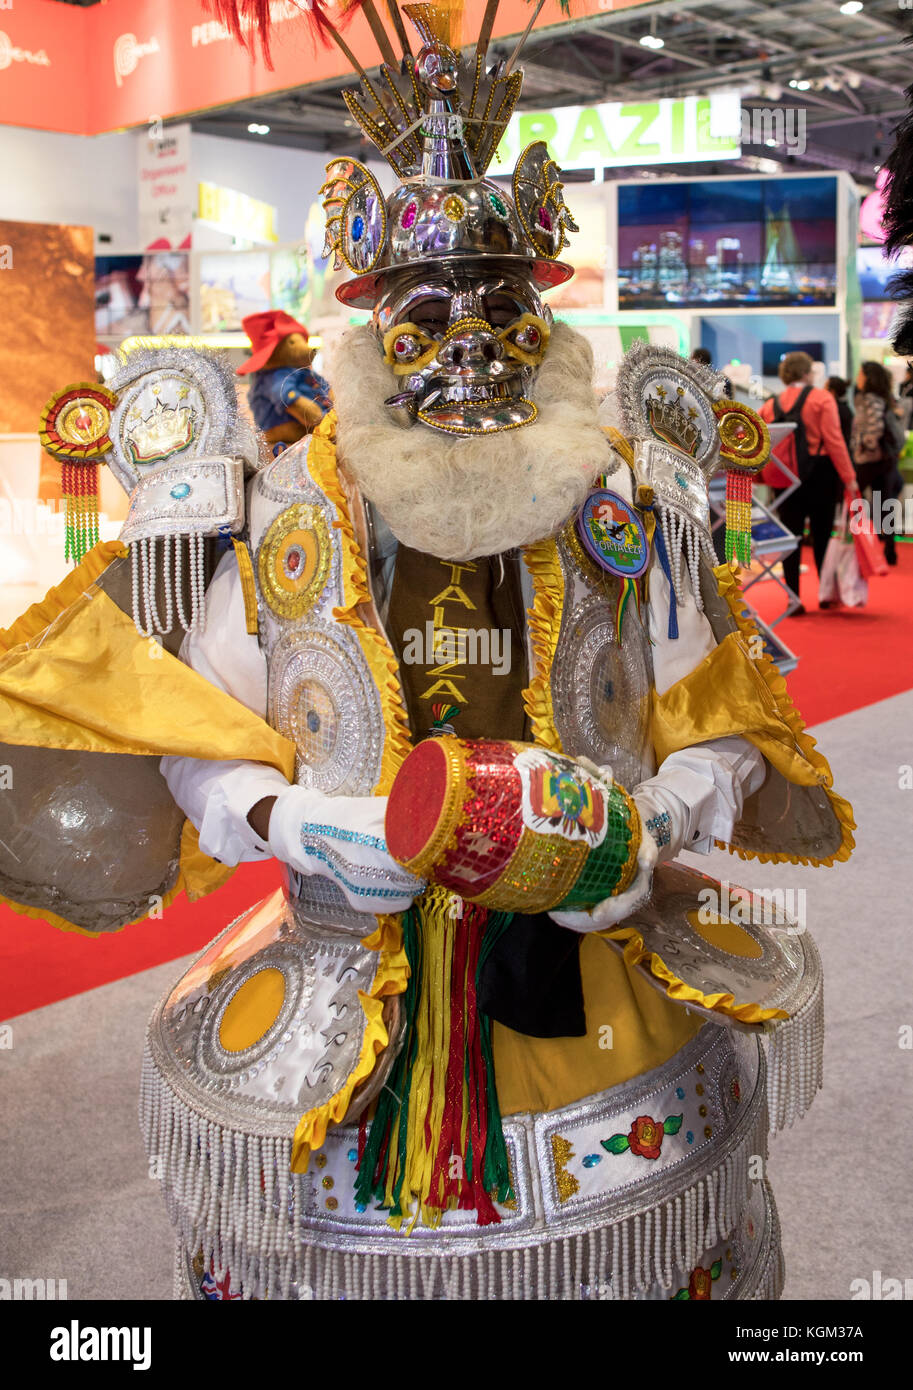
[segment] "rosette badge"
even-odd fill
[[[623,788],[562,755],[525,743],[490,740],[461,740],[445,735],[422,743],[406,758],[391,788],[386,817],[386,838],[391,854],[401,865],[472,902],[501,911],[539,912],[555,908],[584,909],[626,888],[634,877],[641,827],[636,807]]]

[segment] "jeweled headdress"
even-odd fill
[[[386,29],[373,0],[353,0],[342,8],[345,20],[360,9],[368,21],[384,60],[374,76],[363,69],[319,0],[307,10],[315,31],[338,45],[360,78],[360,88],[342,93],[351,116],[403,182],[387,200],[370,170],[356,160],[336,159],[330,162],[322,191],[327,219],[326,255],[332,253],[356,275],[339,289],[338,298],[352,307],[373,307],[390,272],[465,257],[495,256],[531,265],[533,279],[540,289],[564,282],[573,271],[557,259],[568,243],[567,232],[578,230],[564,202],[558,171],[543,141],[533,143],[520,155],[513,177],[512,196],[485,175],[520,95],[523,72],[514,65],[544,1],[535,5],[527,28],[507,60],[485,67],[499,0],[489,0],[471,61],[460,56],[459,37],[462,3],[406,4],[385,0],[393,37]],[[268,58],[269,12],[264,0],[211,0],[212,7],[242,40],[254,28],[258,29]],[[418,39],[418,53],[413,52],[402,16],[406,16]]]

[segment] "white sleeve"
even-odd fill
[[[679,636],[669,638],[670,585],[660,565],[654,558],[649,574],[648,630],[651,645],[656,693],[662,697],[674,683],[691,673],[718,645],[707,616],[698,610],[694,600],[689,575],[685,569],[681,584],[677,586],[675,614]]]
[[[163,757],[159,767],[175,800],[200,833],[200,848],[208,855],[228,865],[270,856],[269,845],[258,837],[246,819],[249,811],[260,799],[286,791],[289,785],[281,772],[259,763],[243,761],[214,761],[180,757]],[[184,638],[179,659],[262,718],[267,711],[267,665],[256,635],[247,633],[242,588],[233,550],[222,557],[206,595],[204,624]]]
[[[705,854],[713,849],[715,840],[730,842],[735,826],[741,818],[745,799],[759,789],[766,776],[766,764],[761,751],[741,736],[728,736],[686,748],[670,755],[664,762],[655,777],[640,785],[637,793],[648,792],[654,788],[661,793],[672,793],[684,807],[684,819],[681,829],[681,848]]]
[[[656,776],[640,786],[670,791],[683,803],[686,818],[682,847],[701,853],[710,853],[715,839],[728,841],[741,816],[744,800],[761,786],[767,773],[763,754],[743,737],[734,735],[695,745],[668,756]],[[677,590],[676,617],[679,637],[668,637],[670,585],[660,565],[654,561],[649,580],[649,635],[652,643],[655,689],[660,696],[679,680],[689,675],[718,645],[708,619],[696,606],[687,569]]]

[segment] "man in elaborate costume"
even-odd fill
[[[713,566],[706,482],[721,463],[731,472],[732,546],[745,558],[745,477],[764,463],[767,432],[752,411],[723,399],[723,380],[704,367],[639,343],[624,360],[609,430],[600,425],[588,342],[552,318],[540,295],[572,273],[559,258],[575,228],[544,144],[522,154],[509,192],[484,174],[520,89],[520,71],[463,65],[432,6],[406,6],[420,49],[346,97],[350,110],[401,180],[386,199],[366,167],[336,159],[323,189],[330,245],[353,273],[339,297],[373,316],[341,340],[332,374],[335,409],[310,436],[264,464],[237,422],[224,370],[205,354],[132,354],[113,383],[109,423],[74,398],[46,423],[49,446],[105,456],[133,495],[121,546],[97,547],[70,580],[6,634],[0,688],[10,713],[4,758],[32,779],[29,816],[0,832],[15,855],[0,862],[0,884],[15,906],[85,930],[110,930],[145,913],[149,896],[208,892],[240,861],[274,855],[285,867],[286,886],[229,925],[159,1004],[150,1025],[140,1108],[148,1152],[159,1159],[177,1239],[177,1291],[189,1298],[775,1298],[783,1274],[773,1194],[750,1160],[766,1153],[769,1101],[778,1127],[804,1113],[820,1083],[821,975],[815,945],[799,928],[674,861],[679,852],[728,845],[741,856],[827,865],[850,854],[852,820],[740,605],[734,569]],[[390,851],[441,789],[422,783],[407,827],[397,820],[397,786],[430,738],[469,768],[455,837],[417,854]],[[484,760],[536,771],[536,816],[525,780],[522,834],[504,851],[509,818],[482,809]],[[613,871],[546,891],[564,850],[548,834],[576,840],[574,873],[605,841],[611,815]],[[68,846],[80,850],[79,873],[65,870]]]

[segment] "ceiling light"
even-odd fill
[[[249,133],[257,135],[268,135],[270,132],[270,126],[265,124],[255,123],[250,123],[247,128]]]
[[[865,7],[861,0],[845,0],[845,3],[840,5],[840,12],[845,15],[854,15],[859,13]]]
[[[657,35],[648,33],[640,37],[640,44],[645,47],[655,50],[660,49],[664,47],[664,40]]]

